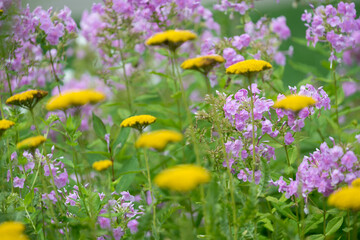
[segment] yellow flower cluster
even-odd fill
[[[336,207],[343,210],[353,210],[357,211],[360,210],[360,177],[352,182],[352,186],[346,187],[344,187],[330,195],[328,200],[328,204]]]
[[[157,130],[159,131],[155,131],[148,133],[142,134],[138,139],[134,145],[138,148],[142,147],[149,148],[154,148],[158,150],[158,151],[162,151],[167,145],[168,143],[173,142],[178,142],[182,140],[183,139],[183,135],[177,132],[169,130]]]
[[[184,192],[192,190],[200,184],[206,183],[210,181],[210,173],[205,169],[199,166],[188,164],[186,165],[180,165],[167,169],[163,171],[155,177],[154,181],[156,185],[157,185],[161,188],[165,188],[176,191]]]
[[[0,121],[0,131],[4,131],[8,129],[14,125],[16,124],[12,121],[6,120],[7,119],[3,119],[1,120]]]
[[[6,102],[8,104],[15,105],[26,108],[30,109],[34,107],[40,100],[46,96],[47,96],[48,92],[47,91],[39,90],[29,90],[24,92],[16,94],[7,99]]]
[[[17,144],[17,149],[29,149],[38,147],[38,146],[46,141],[46,138],[43,136],[40,135],[38,136],[27,138]]]
[[[19,222],[9,221],[8,222],[4,222],[0,224],[0,236],[1,240],[28,240],[29,238],[23,233],[25,229],[25,225]]]
[[[205,56],[202,56],[186,60],[181,64],[181,68],[186,69],[190,69],[197,70],[202,69],[206,72],[210,71],[217,63],[223,63],[225,60],[222,56],[218,55],[209,55]]]
[[[251,59],[252,60],[247,60],[240,62],[234,64],[230,66],[226,69],[226,73],[235,74],[246,74],[255,73],[272,68],[272,65],[269,63],[265,61],[261,60]]]
[[[301,110],[306,107],[316,104],[316,100],[311,97],[302,95],[298,95],[294,94],[295,95],[290,95],[276,102],[275,103],[273,106],[275,108],[281,108],[287,110],[293,110],[291,111],[297,112]]]
[[[100,160],[102,161],[98,161],[94,162],[92,166],[95,170],[100,171],[104,170],[110,167],[111,165],[112,167],[112,161],[110,160]]]
[[[88,89],[90,90],[79,90],[69,91],[53,97],[49,100],[46,106],[47,110],[51,111],[56,110],[65,110],[72,107],[78,106],[82,106],[88,104],[95,104],[105,99],[105,95],[102,93],[98,91],[92,90]]]
[[[196,39],[198,37],[193,32],[184,30],[170,30],[166,31],[154,34],[153,36],[148,39],[147,38],[146,44],[149,45],[168,45],[170,49],[174,50],[178,47],[183,43],[190,40]]]
[[[123,122],[119,125],[122,127],[132,127],[141,130],[147,126],[155,122],[157,118],[151,115],[136,115],[138,116],[133,116],[126,119],[122,121]]]

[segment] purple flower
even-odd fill
[[[245,47],[247,47],[250,43],[251,38],[250,37],[248,34],[243,34],[240,36],[236,36],[233,38],[232,45],[238,49],[239,50],[240,50]]]
[[[117,227],[119,228],[114,228],[113,231],[113,236],[115,239],[116,240],[120,240],[125,233],[124,232],[121,227]]]
[[[285,40],[290,37],[291,33],[289,28],[286,24],[286,19],[284,16],[280,16],[279,18],[273,19],[271,23],[272,29],[280,38]]]
[[[130,230],[132,234],[136,233],[138,230],[138,221],[134,219],[132,220],[130,220],[127,225],[127,226]]]
[[[20,178],[16,177],[13,179],[13,185],[16,189],[16,187],[21,188],[25,187],[24,186],[25,179]]]
[[[54,176],[54,179],[56,187],[61,188],[65,186],[67,184],[68,180],[68,175],[66,169],[63,170],[65,171],[58,176]]]
[[[346,166],[347,169],[351,169],[352,168],[354,163],[357,162],[357,158],[354,153],[355,152],[349,151],[347,152],[346,152],[344,156],[341,159],[341,163],[345,166]]]
[[[110,229],[111,227],[111,220],[108,218],[102,217],[98,217],[98,222],[101,228],[104,229]]]
[[[288,145],[293,144],[291,143],[295,140],[294,139],[292,135],[291,132],[287,132],[285,135],[285,140],[284,141],[286,145]]]

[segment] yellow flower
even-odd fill
[[[252,60],[247,60],[240,62],[234,64],[230,66],[226,69],[226,73],[235,74],[246,74],[255,73],[272,68],[272,65],[266,61],[260,60],[250,59]]]
[[[112,161],[110,160],[100,160],[102,161],[98,161],[94,162],[92,166],[95,170],[100,171],[104,170],[110,167],[111,165],[112,167]]]
[[[354,211],[360,210],[360,186],[358,185],[360,182],[359,178],[355,180],[354,180],[352,184],[352,186],[346,187],[344,187],[333,193],[329,196],[328,200],[328,204],[337,208],[344,210],[356,210]]]
[[[134,145],[138,148],[142,147],[149,148],[154,148],[160,151],[164,149],[168,143],[173,142],[178,142],[182,140],[183,138],[182,134],[179,133],[174,131],[168,130],[157,130],[159,131],[155,131],[148,133],[142,134],[138,139]]]
[[[43,136],[40,135],[38,136],[27,138],[17,144],[17,149],[23,149],[34,148],[38,147],[38,146],[46,141],[46,138]]]
[[[178,47],[183,43],[190,40],[196,39],[198,37],[193,32],[185,30],[170,30],[166,31],[154,34],[153,36],[148,39],[147,38],[146,44],[149,45],[168,45],[171,50],[175,50]]]
[[[133,116],[126,119],[122,121],[123,122],[119,125],[122,127],[130,127],[138,129],[140,131],[141,131],[147,126],[155,122],[156,121],[156,117],[149,115],[136,115],[138,116]]]
[[[198,70],[202,69],[206,72],[208,72],[218,63],[223,63],[225,60],[222,56],[218,55],[209,55],[205,56],[202,56],[186,60],[181,64],[181,68],[185,69],[189,69]]]
[[[301,110],[306,107],[313,105],[316,103],[316,100],[311,97],[302,95],[298,95],[294,94],[295,95],[290,95],[276,102],[275,103],[273,106],[275,108],[281,108],[287,110],[291,110],[295,112],[297,112]]]
[[[0,121],[0,136],[8,129],[14,125],[15,123],[13,121],[5,120],[7,119],[3,119],[1,120]]]
[[[353,187],[360,187],[360,178],[356,178],[358,179],[353,180],[351,184],[352,184]]]
[[[80,106],[88,104],[95,104],[105,99],[105,95],[102,93],[98,91],[92,90],[72,90],[74,91],[69,91],[53,97],[49,100],[46,106],[47,110],[51,111],[56,110],[65,110],[71,107]]]
[[[47,91],[39,90],[29,90],[18,94],[16,94],[7,99],[6,102],[7,104],[16,105],[20,106],[21,107],[30,109],[34,107],[40,100],[46,96],[47,96],[48,92]]]
[[[29,238],[25,235],[23,233],[25,229],[25,225],[19,222],[9,221],[8,222],[4,222],[0,224],[0,234],[1,240],[28,240]]]
[[[210,181],[210,173],[205,169],[199,166],[189,164],[187,165],[180,165],[167,169],[163,171],[155,177],[154,181],[156,185],[157,185],[161,188],[167,188],[171,190],[183,192],[189,191],[194,189],[200,184],[206,183]]]

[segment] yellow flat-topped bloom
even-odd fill
[[[357,211],[360,210],[360,177],[352,182],[352,186],[344,187],[333,193],[329,196],[328,200],[328,204],[337,208],[344,210],[353,210]]]
[[[154,34],[153,36],[148,39],[147,38],[146,44],[149,45],[168,45],[170,49],[174,50],[178,47],[183,43],[187,41],[192,40],[197,38],[196,34],[190,31],[184,30],[169,30],[167,31],[166,31]]]
[[[8,129],[14,125],[15,125],[15,122],[4,119],[0,120],[0,136]]]
[[[48,95],[48,93],[47,91],[39,90],[29,90],[24,92],[16,94],[12,96],[6,100],[6,103],[11,105],[15,105],[26,108],[30,109],[34,107],[41,99]]]
[[[122,127],[130,127],[135,128],[139,130],[142,130],[147,126],[155,122],[157,118],[151,115],[136,115],[138,116],[133,116],[126,119],[122,121],[123,122],[119,125]]]
[[[0,131],[4,131],[8,129],[14,125],[15,125],[15,122],[9,120],[3,119],[1,120],[0,121]]]
[[[275,103],[273,106],[275,108],[279,108],[287,110],[291,110],[295,112],[297,112],[309,106],[316,104],[316,100],[311,97],[302,95],[298,95],[294,94],[295,95],[290,95],[276,102]]]
[[[202,56],[186,60],[181,64],[181,68],[185,69],[189,69],[198,70],[202,69],[206,72],[210,71],[217,63],[223,63],[225,60],[222,56],[218,55],[209,55],[205,56]]]
[[[226,69],[226,73],[233,74],[247,74],[260,72],[268,69],[272,68],[272,65],[269,63],[265,61],[261,60],[251,59],[252,60],[247,60],[240,62],[234,64],[230,66]]]
[[[72,107],[81,106],[88,104],[95,104],[105,99],[105,95],[102,93],[98,91],[92,90],[72,90],[74,91],[69,91],[53,97],[49,100],[46,106],[47,110],[51,111],[56,110],[65,110]]]
[[[43,136],[40,135],[38,136],[27,138],[17,144],[17,149],[27,149],[36,148],[46,141],[46,138]]]
[[[180,165],[167,169],[163,171],[155,177],[154,181],[156,185],[157,185],[161,188],[166,188],[175,191],[186,192],[194,189],[200,184],[206,183],[210,181],[210,173],[205,169],[199,166],[189,164],[187,165]]]
[[[100,160],[102,161],[98,161],[94,162],[92,166],[95,170],[100,171],[104,170],[110,167],[111,165],[112,167],[112,161],[110,160]]]
[[[169,130],[157,130],[159,131],[155,131],[148,133],[142,134],[138,139],[134,145],[138,148],[142,147],[147,148],[154,148],[158,150],[158,151],[162,151],[166,146],[168,143],[173,142],[178,142],[182,140],[183,139],[183,135],[177,132]]]
[[[0,239],[3,240],[28,240],[29,238],[23,233],[25,229],[25,227],[23,223],[12,221],[7,221],[9,222],[4,222],[0,224]]]

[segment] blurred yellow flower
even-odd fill
[[[141,131],[147,126],[155,122],[157,118],[151,115],[136,115],[138,116],[133,116],[126,119],[122,121],[123,122],[119,125],[122,127],[130,127],[135,128]]]
[[[168,143],[173,142],[178,142],[182,140],[183,139],[183,135],[177,132],[169,130],[157,130],[159,131],[154,131],[149,133],[145,133],[141,135],[140,136],[134,145],[138,148],[142,147],[149,148],[154,148],[158,150],[158,151],[162,151],[167,145]]]
[[[148,39],[147,38],[146,44],[149,45],[168,45],[171,50],[175,50],[178,47],[183,43],[187,41],[192,40],[197,38],[196,34],[190,31],[184,30],[169,30],[167,31],[166,31],[154,34],[153,36]]]
[[[206,73],[210,71],[217,63],[223,63],[225,60],[222,56],[218,55],[209,55],[205,56],[202,56],[185,60],[181,65],[181,68],[186,69],[191,69],[200,71],[202,70]]]
[[[39,90],[29,90],[24,92],[16,94],[12,96],[6,100],[6,103],[12,105],[16,105],[24,108],[31,109],[43,98],[48,95],[48,92],[47,91]]]
[[[28,240],[29,238],[23,233],[25,229],[25,225],[19,222],[9,221],[8,222],[4,222],[0,224],[0,239],[3,240]]]
[[[100,171],[104,170],[110,167],[111,165],[112,167],[112,161],[110,160],[100,160],[102,161],[98,161],[94,162],[92,166],[95,170]]]
[[[351,186],[344,187],[333,193],[329,196],[328,200],[328,204],[337,208],[344,210],[353,210],[357,211],[360,210],[360,180],[359,178],[355,180],[354,180]]]
[[[235,74],[244,74],[255,73],[272,68],[272,65],[269,63],[265,61],[261,60],[251,59],[252,60],[247,60],[236,63],[230,66],[226,69],[226,73]]]
[[[0,136],[8,129],[14,125],[16,124],[12,121],[6,120],[7,119],[3,119],[1,120],[0,121]]]
[[[37,148],[38,146],[46,141],[46,138],[43,136],[40,135],[38,136],[27,138],[18,143],[17,144],[17,149],[26,149]]]
[[[59,95],[57,95],[51,98],[48,102],[46,106],[47,110],[51,111],[56,110],[65,110],[72,107],[81,106],[88,104],[95,104],[105,99],[105,95],[102,93],[98,91],[92,90],[88,89],[90,90],[76,90],[65,92]]]
[[[287,110],[291,110],[295,112],[297,112],[301,110],[306,107],[314,105],[316,102],[316,100],[311,97],[302,95],[297,95],[293,94],[295,95],[290,95],[276,102],[275,103],[273,106],[275,108],[281,108]]]
[[[161,188],[165,188],[176,191],[184,192],[192,190],[196,188],[200,184],[206,183],[210,181],[210,173],[205,169],[199,166],[189,164],[187,165],[179,165],[165,170],[160,173],[156,176],[154,180],[155,184]]]

